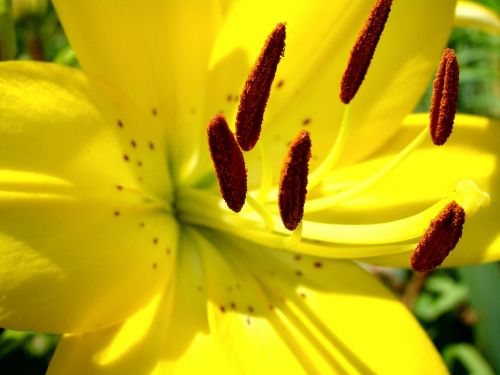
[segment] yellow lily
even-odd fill
[[[350,131],[337,167],[314,174],[325,158],[341,128],[344,109],[337,92],[350,49],[373,4],[373,0],[300,2],[269,1],[58,1],[54,3],[84,71],[40,63],[18,62],[0,64],[0,327],[64,334],[49,368],[51,374],[195,373],[202,371],[218,373],[447,373],[437,353],[410,313],[396,298],[351,259],[408,266],[408,257],[431,220],[445,203],[453,198],[467,209],[464,238],[447,262],[458,264],[498,259],[498,233],[491,219],[499,210],[494,204],[472,216],[488,198],[479,188],[496,194],[496,129],[484,119],[458,116],[450,147],[423,146],[404,159],[400,151],[428,121],[417,114],[406,119],[434,71],[453,21],[455,1],[396,0],[367,77],[349,108]],[[288,26],[286,56],[280,65],[265,115],[259,152],[245,154],[251,191],[241,214],[232,213],[222,204],[207,146],[206,126],[213,114],[222,111],[232,120],[242,85],[270,29],[283,20]],[[277,176],[289,142],[302,127],[309,128],[313,141],[312,178],[317,185],[306,205],[306,220],[293,234],[284,229],[273,211],[276,205],[271,176]],[[325,203],[319,200],[366,180],[393,159],[399,164],[375,183],[342,201]],[[482,247],[467,248],[468,241],[479,241]]]

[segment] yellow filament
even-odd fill
[[[487,205],[490,200],[489,195],[483,192],[470,180],[464,180],[459,182],[454,190],[449,195],[427,209],[415,215],[398,220],[383,223],[358,225],[336,224],[330,224],[305,221],[292,234],[278,224],[279,216],[268,214],[267,220],[275,220],[275,228],[273,232],[262,231],[262,224],[246,215],[238,215],[223,209],[214,209],[220,200],[199,191],[193,190],[182,196],[177,207],[180,220],[187,223],[209,227],[273,248],[290,249],[298,249],[312,255],[316,255],[343,258],[348,257],[357,258],[411,251],[413,244],[409,243],[422,235],[430,222],[447,203],[454,200],[464,208],[468,217],[474,214],[478,209]]]
[[[308,213],[318,211],[329,208],[348,198],[350,198],[360,193],[373,185],[394,169],[428,138],[428,129],[424,128],[421,132],[415,139],[402,150],[382,168],[371,176],[364,180],[339,193],[333,195],[306,201],[306,209]]]
[[[302,236],[302,232],[303,224],[301,221],[295,230],[294,230],[288,238],[283,241],[283,248],[291,248],[297,245],[300,241]]]
[[[249,194],[247,194],[246,201],[253,209],[262,219],[264,222],[266,229],[270,232],[274,230],[274,221],[271,213],[268,212],[266,208],[262,205],[255,199]]]
[[[347,104],[344,109],[343,117],[339,132],[333,145],[328,154],[321,164],[310,175],[308,181],[308,189],[311,190],[321,183],[326,176],[338,162],[343,152],[352,128],[350,117],[350,108]]]
[[[261,159],[261,182],[257,197],[257,202],[264,203],[268,197],[271,191],[273,182],[271,165],[268,161],[267,147],[265,147],[265,142],[262,138],[258,143],[259,150]]]

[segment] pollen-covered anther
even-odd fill
[[[442,209],[435,219],[432,220],[428,228],[420,240],[410,258],[411,267],[418,272],[429,272],[440,266],[449,254],[456,246],[462,234],[462,230],[465,219],[465,210],[456,202],[452,201]]]
[[[308,164],[311,157],[311,143],[309,131],[302,130],[291,144],[281,172],[279,191],[279,208],[282,221],[285,227],[289,230],[294,230],[302,220],[304,212],[304,207],[307,191],[308,174],[309,168]]]
[[[236,137],[241,148],[246,151],[251,150],[259,139],[264,113],[270,93],[271,88],[276,72],[279,61],[284,54],[286,31],[285,24],[279,23],[269,36],[258,58],[247,79],[241,95],[236,121]]]
[[[343,103],[347,104],[353,99],[362,83],[368,70],[370,64],[381,35],[383,31],[391,9],[392,0],[378,0],[371,12],[370,16],[366,21],[352,49],[347,67],[342,78],[341,87],[340,98]]]
[[[439,68],[434,81],[430,113],[430,132],[434,145],[443,145],[450,135],[453,129],[454,120],[457,108],[459,88],[459,67],[457,59],[453,49],[447,48],[442,55]]]
[[[247,174],[244,160],[242,152],[237,143],[223,115],[216,115],[210,123],[207,130],[209,147],[219,184],[221,194],[230,209],[238,213],[244,205],[247,192]]]

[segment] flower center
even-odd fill
[[[298,247],[300,251],[314,255],[342,258],[358,258],[414,251],[410,263],[415,270],[427,272],[440,265],[460,239],[464,218],[489,202],[489,196],[479,190],[471,181],[461,181],[450,195],[418,214],[390,222],[371,224],[334,224],[303,220],[304,213],[309,214],[330,209],[366,190],[390,173],[429,137],[429,130],[423,129],[410,143],[372,174],[328,195],[317,189],[334,170],[346,148],[355,125],[351,119],[351,105],[367,73],[391,9],[392,0],[378,0],[356,41],[341,82],[340,99],[346,106],[337,137],[321,163],[309,175],[309,161],[311,157],[311,135],[306,131],[301,131],[290,145],[282,167],[279,188],[272,188],[273,178],[267,153],[259,140],[265,110],[278,65],[284,53],[286,30],[285,24],[279,23],[268,37],[260,54],[246,81],[240,97],[234,136],[223,114],[214,116],[207,128],[209,148],[224,204],[215,196],[200,189],[186,188],[178,190],[177,210],[182,221],[215,229],[271,247],[288,249]],[[435,79],[430,119],[430,134],[435,145],[443,145],[452,132],[458,94],[458,63],[452,50],[446,50],[442,57],[440,68]],[[259,189],[248,191],[247,173],[243,151],[250,152],[256,145],[260,152],[262,172]],[[308,190],[315,195],[306,201]],[[428,229],[422,234],[422,227]]]
[[[247,179],[245,163],[241,150],[248,151],[253,149],[259,138],[265,109],[276,72],[278,64],[284,53],[286,32],[285,24],[279,23],[271,33],[265,43],[261,53],[247,79],[241,95],[236,121],[236,141],[223,115],[216,115],[208,126],[208,139],[210,151],[222,196],[231,210],[239,212],[244,204],[247,193]],[[302,219],[307,189],[308,165],[311,154],[311,141],[308,131],[302,131],[290,146],[288,155],[285,161],[281,177],[279,197],[279,209],[284,226],[289,230],[295,230]],[[262,205],[248,196],[249,203],[256,211],[262,215],[269,228],[273,226],[270,215]]]

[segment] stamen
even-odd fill
[[[430,131],[434,145],[443,145],[446,141],[452,132],[455,115],[457,108],[459,85],[459,68],[457,59],[453,50],[448,48],[444,52],[441,58],[440,66],[437,73],[434,81],[430,115]]]
[[[366,21],[353,47],[347,67],[342,78],[340,98],[343,103],[348,104],[355,96],[364,79],[368,69],[381,35],[383,31],[391,9],[392,0],[378,0],[371,12],[370,16]]]
[[[279,206],[281,218],[284,225],[288,230],[294,230],[303,218],[305,200],[307,192],[308,172],[308,165],[311,155],[311,142],[309,132],[302,130],[297,136],[290,146],[289,151],[281,172],[279,195]]]
[[[410,264],[413,269],[420,272],[430,272],[439,266],[456,246],[462,234],[462,228],[465,221],[465,210],[453,200],[448,205],[443,208],[436,218],[432,220],[428,228],[410,257]]]
[[[230,209],[238,213],[244,204],[247,191],[247,176],[243,154],[236,141],[233,134],[229,128],[226,120],[223,115],[216,115],[210,123],[207,130],[209,146],[211,155],[213,161],[219,184],[221,194]]]
[[[246,151],[251,150],[255,145],[259,137],[265,109],[277,68],[279,62],[284,53],[286,32],[285,24],[279,23],[275,28],[268,38],[262,50],[260,55],[248,77],[242,92],[236,120],[236,137],[241,148]]]

